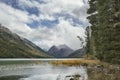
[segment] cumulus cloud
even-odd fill
[[[29,17],[27,12],[22,11],[15,9],[10,6],[7,5],[3,3],[0,3],[0,23],[3,23],[1,24],[7,27],[13,31],[20,34],[21,35],[27,33],[25,32],[30,32],[31,31],[30,27],[25,24],[31,22],[31,19]]]
[[[42,46],[42,48],[46,48],[46,46],[47,44],[47,47],[51,47],[53,45],[57,45],[66,44],[71,47],[71,48],[76,49],[80,48],[80,44],[81,44],[79,40],[78,41],[77,36],[79,36],[84,39],[85,39],[85,29],[80,26],[82,25],[73,26],[71,22],[72,21],[66,20],[63,18],[59,18],[59,24],[58,24],[55,26],[54,26],[51,28],[50,29],[46,27],[40,27],[36,29],[32,30],[34,31],[30,33],[30,37],[29,35],[28,37],[33,40],[35,39],[35,43],[39,45],[40,46]]]
[[[86,10],[87,12],[88,5],[87,1],[89,0],[74,0],[76,1],[72,0],[44,0],[42,1],[46,3],[42,4],[39,3],[39,2],[32,0],[19,0],[19,5],[21,5],[23,7],[37,7],[41,13],[40,12],[39,19],[42,19],[40,18],[45,19],[51,20],[55,19],[53,18],[54,16],[52,15],[59,13],[65,13],[75,17],[81,20],[82,22],[83,20],[84,18],[84,22],[87,21],[86,17],[87,15]],[[46,17],[44,18],[42,17]]]
[[[20,9],[13,7],[10,5],[3,3],[5,2],[0,2],[0,23],[5,26],[12,30],[14,32],[25,38],[29,39],[30,40],[39,46],[44,49],[47,49],[53,45],[56,45],[65,44],[69,46],[74,49],[79,49],[81,44],[81,43],[77,37],[78,36],[79,36],[85,40],[85,25],[88,25],[88,22],[86,18],[87,14],[86,12],[88,7],[87,0],[50,0],[18,0],[18,4],[17,4],[20,8]],[[25,9],[29,9],[33,10],[31,9],[35,7],[39,10],[39,14],[37,15],[33,14],[29,14],[31,13]],[[52,21],[56,20],[59,22],[51,22],[51,24],[55,24],[51,27],[48,25],[42,25],[41,22],[45,20]],[[29,24],[33,23],[35,21],[39,22],[39,25],[36,27],[31,27]],[[41,3],[40,1],[41,1],[43,2]]]

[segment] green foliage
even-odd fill
[[[112,63],[120,63],[120,0],[91,0],[89,1],[90,7],[88,10],[88,14],[90,14],[90,16],[88,16],[89,21],[91,24],[89,32],[90,35],[88,35],[89,37],[88,41],[87,45],[87,49],[89,49],[87,53],[90,53],[96,55],[96,57],[102,61],[106,61]],[[91,33],[90,31],[91,29]],[[89,43],[89,47],[88,45]]]

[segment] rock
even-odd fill
[[[75,80],[72,78],[70,78],[70,80]]]
[[[68,80],[79,80],[81,76],[82,75],[76,74],[74,75],[67,75],[66,78],[71,78]]]

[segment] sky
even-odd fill
[[[81,47],[81,43],[77,37],[78,36],[80,36],[85,42],[85,37],[86,37],[85,33],[85,29],[89,24],[88,20],[85,18],[88,16],[87,13],[86,13],[89,6],[88,4],[88,0],[0,0],[0,24],[8,28],[13,32],[19,35],[24,38],[26,38],[34,43],[43,49],[48,50],[51,46],[55,45],[57,46],[63,44],[65,44],[75,50],[79,49]]]

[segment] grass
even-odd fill
[[[98,60],[91,60],[83,59],[80,59],[76,60],[67,60],[55,61],[51,61],[48,63],[55,65],[64,65],[71,66],[84,65],[82,66],[95,65],[100,64],[100,61]]]

